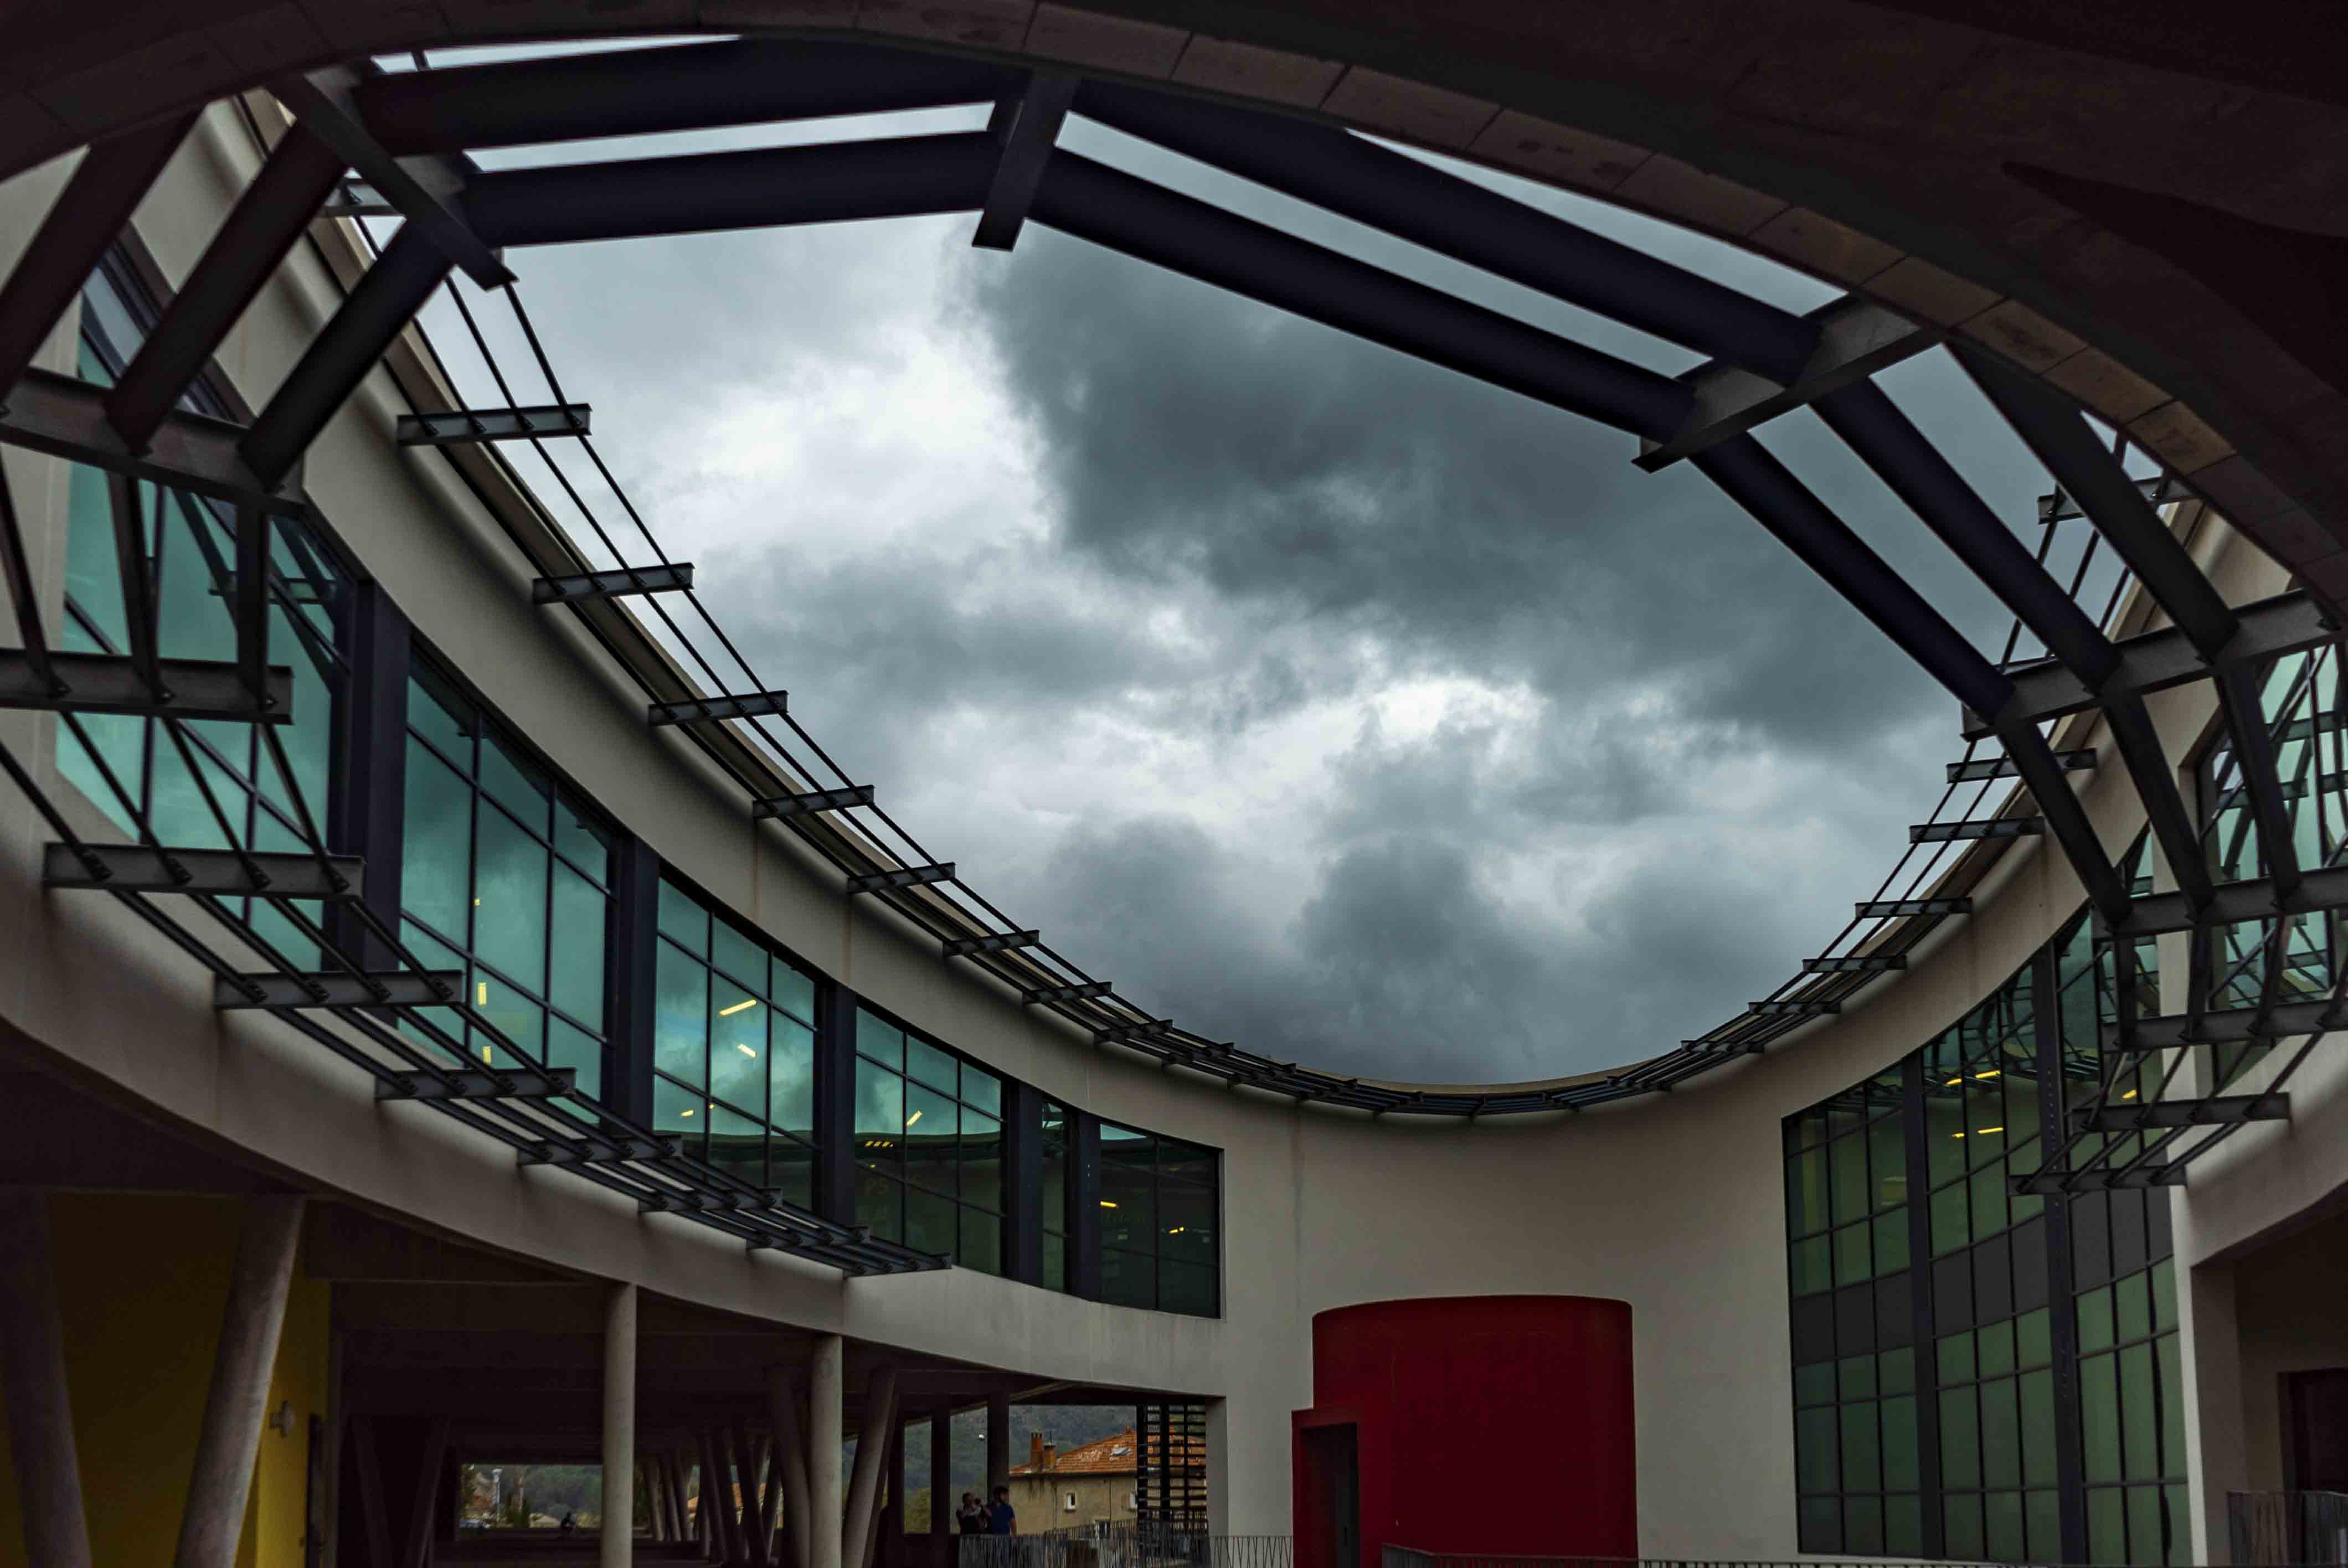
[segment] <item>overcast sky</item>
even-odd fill
[[[1527,1079],[1618,1065],[1672,1047],[1763,995],[1837,933],[1940,797],[1942,764],[1960,754],[1955,703],[1691,467],[1640,473],[1633,438],[1031,225],[1012,254],[972,250],[964,217],[517,251],[509,256],[571,396],[592,403],[600,447],[761,671],[856,779],[993,900],[1144,1006],[1210,1036],[1342,1071],[1444,1081]],[[1066,144],[1672,374],[1697,357],[1076,121]],[[1763,440],[1995,658],[2006,620],[1918,523],[1806,413],[1766,426]],[[1935,353],[1880,379],[2019,529],[2045,480],[1952,364]],[[1797,310],[1833,297],[1826,287],[1663,224],[1478,171],[1486,183]],[[491,166],[964,127],[961,113],[498,155]],[[489,305],[502,360],[528,363],[501,305]],[[427,320],[460,374],[467,366],[445,305]]]

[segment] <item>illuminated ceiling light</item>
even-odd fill
[[[486,981],[477,981],[477,993],[476,1007],[486,1007],[488,1000],[488,989]]]
[[[1978,1080],[1996,1079],[2002,1076],[2002,1070],[1992,1070],[1978,1073],[1973,1076]]]
[[[919,1109],[911,1113],[906,1119],[904,1125],[908,1129],[921,1119],[924,1112]]]
[[[731,1016],[759,1005],[756,999],[750,999],[720,1009],[718,1016],[725,1017]]]
[[[754,1048],[746,1043],[737,1041],[735,1048],[747,1056],[755,1059],[757,1054]]]
[[[692,1109],[683,1109],[679,1113],[681,1119],[688,1119],[694,1116],[696,1112]]]
[[[1965,1132],[1961,1131],[1951,1133],[1951,1137],[1957,1139],[1962,1139],[1967,1136]]]
[[[1108,1200],[1100,1200],[1099,1203],[1101,1207],[1113,1209],[1118,1206],[1117,1203]]]
[[[2120,1097],[2124,1100],[2132,1100],[2137,1098],[2138,1091],[2131,1089]]]
[[[2003,1132],[2004,1128],[2001,1125],[1979,1129],[1975,1130],[1976,1134],[1982,1135]]]
[[[481,1057],[485,1063],[492,1061],[492,1055],[491,1047],[485,1044],[481,1049]]]

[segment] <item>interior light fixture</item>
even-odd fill
[[[681,1119],[688,1119],[694,1116],[696,1112],[692,1109],[688,1108],[682,1110],[679,1113]]]
[[[719,1010],[718,1016],[725,1017],[731,1016],[759,1005],[756,999],[747,999]]]
[[[1117,1202],[1107,1200],[1099,1200],[1100,1207],[1115,1209],[1118,1206]]]
[[[919,1121],[924,1112],[917,1109],[907,1117],[904,1124],[906,1128],[910,1129],[911,1125]]]
[[[2137,1090],[2131,1089],[2120,1097],[2124,1100],[2132,1100],[2137,1097]]]
[[[486,1007],[488,1000],[488,987],[486,981],[477,981],[477,993],[476,1007]]]
[[[744,1042],[737,1041],[735,1048],[747,1056],[755,1059],[757,1053],[754,1048]]]
[[[1985,1135],[1990,1133],[2002,1132],[2005,1129],[2001,1125],[1974,1130],[1978,1135]]]
[[[1995,1079],[2002,1076],[2002,1070],[1992,1070],[1987,1071],[1981,1072],[1974,1075],[1977,1080]]]

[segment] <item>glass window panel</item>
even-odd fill
[[[1868,1189],[1868,1147],[1863,1136],[1846,1135],[1828,1145],[1833,1185],[1833,1212],[1836,1222],[1842,1223],[1863,1217],[1870,1212]]]
[[[1975,1375],[1974,1367],[1973,1337],[1970,1331],[1941,1338],[1939,1342],[1939,1378],[1942,1383],[1971,1380]]]
[[[777,1134],[768,1138],[769,1184],[779,1200],[804,1209],[813,1209],[812,1181],[814,1148],[795,1139]]]
[[[553,868],[553,905],[552,971],[550,1001],[571,1015],[600,1028],[605,1027],[604,963],[607,936],[609,900],[602,891],[566,866]]]
[[[2083,1436],[2082,1462],[2084,1478],[2090,1483],[2119,1481],[2122,1472],[2120,1445],[2117,1369],[2114,1358],[2109,1354],[2083,1358],[2080,1366],[2080,1396]]]
[[[1915,1491],[1921,1484],[1917,1407],[1912,1395],[1888,1398],[1881,1402],[1883,1487],[1894,1491]]]
[[[966,1107],[961,1111],[960,1194],[965,1204],[976,1204],[999,1213],[1003,1207],[1002,1184],[1003,1139],[1001,1124],[994,1118]]]
[[[884,1173],[860,1163],[855,1177],[855,1222],[870,1227],[874,1235],[897,1243],[903,1241],[902,1187]]]
[[[2140,1272],[2118,1280],[2112,1288],[2116,1339],[2122,1343],[2147,1337],[2152,1333],[2152,1316],[2149,1276]]]
[[[814,1032],[804,1024],[768,1009],[768,1040],[769,1117],[774,1124],[812,1136],[813,1123],[812,1094],[815,1063]]]
[[[934,1192],[952,1196],[956,1191],[956,1168],[959,1153],[957,1107],[953,1101],[921,1084],[907,1082],[904,1092],[905,1113],[902,1128],[908,1178]],[[953,1251],[951,1238],[944,1251]]]
[[[2021,1493],[2009,1491],[1987,1493],[1982,1499],[1985,1553],[1992,1561],[2022,1562],[2027,1551]]]
[[[1799,1548],[1807,1553],[1832,1553],[1841,1551],[1841,1511],[1839,1500],[1832,1496],[1806,1498],[1800,1502],[1799,1532]]]
[[[1844,1491],[1874,1491],[1881,1488],[1880,1444],[1876,1404],[1871,1401],[1839,1406],[1842,1466],[1842,1484]]]
[[[1004,1221],[1000,1214],[963,1204],[960,1211],[960,1240],[955,1260],[962,1266],[990,1274],[1002,1274],[1002,1238]]]
[[[2125,1489],[2129,1520],[2129,1562],[2140,1564],[2156,1564],[2163,1563],[2166,1557],[2162,1538],[2163,1522],[2162,1492],[2158,1487],[2139,1486]]]
[[[601,1099],[602,1051],[601,1041],[558,1019],[548,1019],[546,1063],[552,1068],[568,1068],[573,1071],[575,1089],[590,1099]]]
[[[1138,1252],[1154,1252],[1154,1189],[1150,1172],[1114,1163],[1103,1158],[1099,1200],[1101,1245]]]
[[[854,1124],[858,1145],[858,1158],[880,1162],[894,1167],[901,1162],[905,1111],[903,1080],[869,1061],[859,1061],[856,1072],[857,1091]]]
[[[1977,1493],[1946,1498],[1943,1502],[1944,1555],[1962,1561],[1979,1562],[1986,1556],[1981,1499]]]
[[[551,833],[551,788],[542,772],[520,758],[493,733],[482,737],[479,754],[480,779],[485,789],[538,837],[549,838]]]
[[[774,1006],[806,1024],[812,1024],[815,1017],[814,978],[794,967],[788,959],[779,955],[774,955],[770,966],[770,1000]]]
[[[2062,1555],[2060,1500],[2057,1492],[2049,1490],[2029,1491],[2024,1496],[2025,1523],[2028,1550],[2034,1561],[2046,1563],[2059,1562]]]
[[[1206,1317],[1218,1315],[1220,1308],[1217,1271],[1212,1267],[1166,1259],[1159,1265],[1161,1310]]]
[[[2169,1262],[2164,1261],[2150,1270],[2155,1330],[2165,1333],[2178,1327],[2178,1317],[2174,1269]]]
[[[2182,1485],[2169,1485],[2162,1489],[2165,1513],[2168,1523],[2168,1563],[2178,1568],[2182,1568],[2191,1561],[2191,1526],[2188,1488]]]
[[[1984,1378],[2002,1376],[2014,1370],[2015,1348],[2013,1324],[2008,1321],[1984,1326],[1976,1332],[1981,1376]]]
[[[2024,1368],[2048,1365],[2053,1359],[2051,1341],[2051,1309],[2042,1307],[2024,1315],[2015,1320],[2016,1349],[2017,1364]]]
[[[471,791],[456,774],[420,748],[409,746],[405,764],[404,835],[401,860],[400,900],[404,910],[453,939],[464,940],[469,933]]]
[[[1001,1116],[1001,1080],[995,1075],[965,1061],[961,1065],[961,1095],[966,1103],[991,1116]]]
[[[1891,1497],[1885,1500],[1885,1530],[1884,1551],[1894,1556],[1913,1559],[1923,1555],[1923,1528],[1921,1501],[1916,1497]]]
[[[860,1053],[895,1069],[901,1070],[903,1065],[904,1036],[901,1030],[860,1008],[857,1014],[855,1046]]]
[[[766,1185],[764,1124],[723,1105],[712,1105],[706,1113],[709,1120],[708,1163],[750,1185],[762,1188]]]
[[[1872,1273],[1871,1226],[1865,1222],[1843,1227],[1833,1234],[1836,1285],[1842,1286],[1859,1284],[1869,1278]]]
[[[472,743],[469,720],[458,715],[469,715],[469,708],[451,696],[444,700],[435,683],[422,678],[412,678],[409,685],[407,718],[408,727],[423,736],[469,776],[472,762]]]
[[[1152,1308],[1156,1304],[1155,1260],[1144,1255],[1104,1250],[1101,1262],[1102,1300],[1114,1305]]]
[[[1161,1175],[1192,1183],[1211,1185],[1217,1179],[1217,1152],[1212,1149],[1159,1136],[1158,1141],[1157,1167]]]
[[[703,1155],[706,1125],[706,1101],[698,1091],[655,1074],[654,1084],[654,1131],[677,1135],[683,1140],[683,1153],[696,1159]]]
[[[919,1037],[908,1034],[905,1038],[904,1057],[908,1077],[947,1096],[956,1095],[958,1089],[958,1063],[955,1058]]]
[[[1797,1367],[1794,1369],[1795,1401],[1797,1406],[1812,1406],[1835,1403],[1836,1398],[1836,1363],[1819,1362]]]
[[[951,1198],[909,1185],[904,1192],[906,1220],[905,1244],[918,1250],[953,1258],[956,1251],[957,1206]]]
[[[2055,1468],[2056,1417],[2054,1375],[2051,1370],[2043,1369],[2024,1374],[2018,1380],[2021,1409],[2024,1485],[2048,1488],[2058,1483]]]
[[[1878,1217],[1873,1223],[1873,1267],[1878,1276],[1898,1273],[1910,1266],[1909,1219],[1907,1212],[1902,1209]]]
[[[1876,1392],[1874,1358],[1869,1354],[1841,1358],[1838,1365],[1839,1397],[1845,1401],[1873,1398]]]
[[[1797,1236],[1812,1235],[1828,1229],[1830,1224],[1825,1150],[1821,1148],[1812,1148],[1800,1153],[1788,1160],[1788,1219],[1793,1234]]]
[[[2184,1425],[2184,1397],[2182,1392],[2179,1340],[2175,1334],[2163,1336],[2155,1342],[2160,1385],[2163,1464],[2162,1474],[2166,1477],[2178,1477],[2187,1474]]]
[[[1886,1394],[1908,1393],[1915,1389],[1913,1349],[1902,1348],[1895,1350],[1882,1352],[1879,1357],[1879,1388]]]
[[[1934,1255],[1943,1255],[1965,1246],[1971,1241],[1970,1220],[1967,1206],[1967,1188],[1962,1183],[1933,1192],[1930,1202],[1931,1225]]]
[[[573,810],[568,801],[559,794],[554,802],[555,848],[597,883],[608,886],[611,880],[610,856],[612,837],[601,827]]]
[[[767,1042],[763,1003],[728,979],[713,978],[710,988],[709,1071],[713,1095],[763,1118],[767,1110],[765,1096],[767,1070],[763,1057]]]
[[[2109,1348],[2114,1344],[2111,1293],[2108,1286],[2083,1294],[2078,1299],[2077,1307],[2080,1348],[2083,1353]]]
[[[1159,1192],[1159,1223],[1161,1230],[1160,1256],[1209,1266],[1216,1262],[1216,1195],[1210,1190],[1169,1183],[1162,1184]]]
[[[1981,1408],[1981,1445],[1984,1484],[1993,1488],[2019,1486],[2022,1477],[2019,1421],[2015,1385],[2011,1378],[1986,1380],[1978,1386]]]
[[[542,1009],[510,984],[476,968],[472,976],[474,1011],[530,1061],[543,1060],[545,1016]],[[473,1040],[474,1052],[487,1061],[494,1059],[483,1053],[489,1038],[477,1028]]]
[[[62,717],[57,727],[59,768],[62,774],[125,833],[134,832],[134,816],[117,792],[117,784],[137,800],[143,797],[146,722],[123,715],[88,714],[75,716],[80,730]],[[115,784],[108,783],[107,773],[110,772]]]
[[[658,929],[696,957],[707,957],[710,919],[709,912],[683,889],[664,878],[660,885],[658,905]]]
[[[541,993],[546,983],[549,856],[546,849],[500,812],[485,807],[479,812],[477,825],[479,864],[474,887],[472,951],[522,987]]]
[[[1873,1182],[1874,1205],[1879,1212],[1905,1204],[1907,1194],[1905,1154],[1906,1142],[1898,1115],[1881,1117],[1869,1127],[1870,1155]]]
[[[1883,1549],[1882,1512],[1880,1500],[1873,1497],[1853,1497],[1845,1499],[1845,1534],[1843,1550],[1852,1554],[1879,1554]]]
[[[1790,1250],[1789,1266],[1793,1294],[1798,1296],[1819,1293],[1833,1287],[1833,1276],[1829,1238],[1824,1235],[1796,1242]]]
[[[2125,1563],[2128,1561],[2125,1501],[2121,1490],[2115,1487],[2093,1487],[2085,1493],[2089,1560],[2099,1564]]]
[[[1066,1243],[1064,1235],[1046,1232],[1043,1238],[1043,1285],[1045,1288],[1064,1292],[1068,1289],[1066,1268]]]
[[[2155,1360],[2151,1345],[2138,1342],[2118,1352],[2125,1471],[2127,1480],[2140,1481],[2161,1479]]]
[[[2003,1231],[2009,1224],[2004,1170],[2003,1164],[1991,1164],[1976,1172],[1971,1179],[1971,1204],[1973,1240],[1980,1241]]]
[[[707,972],[698,962],[664,941],[657,943],[655,1026],[655,1067],[697,1086],[706,1085],[707,999]]]
[[[769,962],[767,949],[722,919],[712,919],[713,967],[763,999],[767,989]]]

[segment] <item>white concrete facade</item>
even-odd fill
[[[379,369],[311,449],[305,481],[329,529],[386,588],[420,632],[563,776],[732,911],[808,964],[959,1050],[1073,1106],[1221,1150],[1223,1316],[1210,1320],[1114,1307],[964,1270],[853,1282],[634,1205],[552,1171],[517,1169],[508,1150],[412,1106],[377,1104],[364,1075],[264,1016],[215,1011],[210,976],[107,899],[40,891],[44,823],[17,794],[0,793],[0,1020],[38,1061],[169,1122],[216,1139],[304,1184],[560,1267],[747,1315],[1055,1378],[1165,1388],[1215,1400],[1210,1465],[1218,1529],[1284,1534],[1290,1528],[1289,1411],[1312,1404],[1310,1322],[1321,1309],[1393,1297],[1488,1293],[1577,1293],[1627,1300],[1636,1332],[1641,1549],[1651,1556],[1771,1559],[1796,1555],[1781,1120],[1904,1056],[2000,985],[2080,907],[2080,886],[2051,844],[2013,850],[1961,920],[1844,1014],[1677,1091],[1587,1113],[1460,1123],[1362,1119],[1226,1090],[1108,1057],[855,901],[792,842],[749,822],[737,794],[686,747],[644,724],[640,697],[569,617],[532,610],[527,567],[489,511],[521,498],[468,487],[445,454],[396,448],[390,427],[406,403]],[[2293,1083],[2293,1122],[2246,1131],[2174,1195],[2180,1265],[2193,1269],[2185,1322],[2202,1491],[2279,1481],[2234,1456],[2271,1437],[2273,1353],[2236,1350],[2234,1331],[2276,1344],[2312,1329],[2260,1317],[2232,1259],[2335,1201],[2348,1174],[2348,1063],[2321,1051]],[[182,277],[257,159],[241,121],[216,105],[140,210],[137,228],[168,277]],[[239,324],[219,362],[257,404],[323,321],[340,290],[317,252],[303,249]],[[64,595],[65,466],[10,447],[4,459],[53,620]],[[2282,573],[2213,522],[2195,548],[2237,602],[2281,591]],[[55,165],[0,186],[0,266],[9,262],[62,180]],[[2124,850],[2143,824],[2124,776],[2106,769],[2083,789],[2107,848]],[[0,731],[54,794],[80,804],[54,765],[53,719],[6,712]],[[2207,692],[2187,687],[2154,702],[2165,744],[2183,767],[2210,722]],[[393,362],[417,385],[431,373],[407,339]],[[93,806],[77,825],[94,838],[114,835]],[[63,370],[70,323],[46,363]]]

